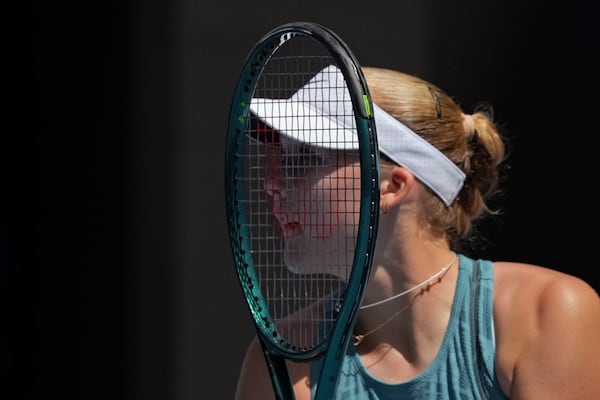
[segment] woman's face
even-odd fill
[[[353,261],[359,214],[360,200],[360,172],[357,153],[331,150],[298,144],[285,143],[281,146],[274,147],[265,159],[265,189],[269,198],[269,207],[281,236],[285,243],[284,254],[284,263],[292,272],[310,274],[321,273],[332,274],[343,280],[347,280]]]

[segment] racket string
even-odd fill
[[[323,151],[324,147],[355,148],[357,143],[351,143],[339,129],[322,130],[319,138],[311,132],[320,127],[310,125],[324,114],[343,122],[348,129],[355,129],[354,115],[345,115],[341,110],[353,108],[339,105],[351,100],[344,81],[318,89],[330,92],[331,101],[323,101],[318,98],[306,98],[289,101],[285,107],[271,109],[271,119],[281,126],[295,117],[288,112],[302,106],[311,112],[296,123],[297,127],[287,126],[286,133],[290,135],[305,136],[309,145],[299,146],[276,130],[258,121],[252,122],[246,136],[245,152],[239,156],[245,159],[247,175],[241,185],[246,192],[247,224],[258,282],[271,317],[278,326],[278,332],[286,343],[301,348],[311,348],[322,342],[335,320],[353,262],[355,243],[348,238],[345,244],[326,245],[335,237],[351,238],[356,236],[358,212],[352,193],[360,189],[360,174],[347,176],[337,182],[333,177],[321,191],[311,185],[310,176],[323,176],[349,163],[342,152]],[[328,65],[335,64],[329,55],[308,57],[286,56],[284,46],[269,61],[261,75],[253,96],[258,98],[289,99],[318,72]],[[293,271],[295,264],[303,264],[299,271]],[[318,54],[312,48],[304,53]],[[295,47],[291,54],[298,54],[299,50]],[[348,185],[354,179],[356,187]]]

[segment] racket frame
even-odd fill
[[[241,287],[264,353],[276,396],[280,399],[291,400],[294,396],[285,361],[310,361],[323,356],[316,398],[330,400],[334,394],[344,353],[350,339],[370,273],[377,232],[379,213],[379,154],[374,119],[372,113],[373,107],[364,75],[356,58],[346,43],[333,31],[321,25],[310,22],[291,22],[273,29],[261,38],[246,57],[237,83],[231,105],[226,144],[225,165],[225,195],[227,222],[234,262]],[[239,184],[235,174],[243,166],[235,153],[239,140],[243,140],[250,116],[249,106],[258,80],[271,55],[283,44],[297,34],[311,37],[325,47],[337,64],[343,75],[352,100],[358,134],[361,175],[361,193],[359,225],[352,269],[338,314],[326,340],[311,349],[300,351],[283,347],[271,328],[274,323],[268,316],[268,307],[261,293],[248,241],[245,216],[237,207]]]

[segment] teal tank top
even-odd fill
[[[449,323],[439,352],[429,367],[411,380],[398,384],[390,384],[378,380],[366,370],[354,345],[350,342],[345,355],[335,397],[340,400],[416,400],[435,399],[439,400],[508,399],[499,386],[495,372],[495,342],[493,328],[493,279],[492,262],[485,260],[474,260],[459,254],[460,263],[458,279]],[[317,359],[311,367],[312,397],[315,395],[321,361]]]

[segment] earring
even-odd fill
[[[385,201],[383,201],[380,206],[380,208],[383,214],[387,214],[390,210],[390,208],[387,202]]]

